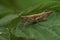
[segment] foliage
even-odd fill
[[[0,0],[0,40],[60,40],[60,0]],[[20,16],[24,15],[28,15],[42,12],[42,11],[46,9],[51,10],[56,12],[48,18],[48,21],[44,22],[39,22],[35,24],[28,25],[28,27],[26,27],[24,32],[23,33],[21,29],[22,27],[22,23],[18,15],[17,15],[19,12]]]

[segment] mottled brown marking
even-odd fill
[[[24,16],[21,16],[21,19],[25,22],[35,22],[40,21],[47,20],[48,16],[54,12],[51,11],[43,11],[43,12],[36,14]]]

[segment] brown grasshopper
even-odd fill
[[[42,12],[37,14],[29,15],[25,16],[21,16],[21,19],[24,23],[24,27],[23,30],[28,23],[40,22],[46,21],[48,19],[48,15],[49,17],[53,12],[54,11],[50,11],[46,10]]]

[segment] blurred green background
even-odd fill
[[[0,0],[0,40],[60,40],[60,0]],[[40,22],[35,24],[28,25],[28,28],[27,26],[24,32],[22,32],[21,28],[23,24],[22,23],[18,15],[16,14],[20,14],[21,16],[24,15],[36,14],[41,12],[45,10],[46,9],[51,10],[55,12],[55,13],[48,18],[48,21],[44,22]]]

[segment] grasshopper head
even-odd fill
[[[45,14],[49,16],[50,15],[54,13],[53,11],[48,11],[47,9],[43,12],[45,12]]]

